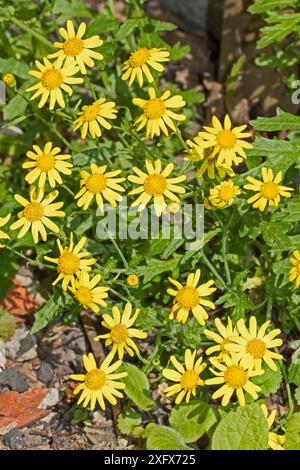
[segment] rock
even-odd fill
[[[39,434],[39,429],[34,429],[35,433],[30,432],[33,430],[29,429],[24,432],[23,441],[23,446],[29,449],[34,449],[34,450],[40,447],[40,446],[44,446],[49,444],[49,437],[48,437],[44,435],[43,434],[41,429],[41,434]]]
[[[78,430],[78,432],[67,435],[62,435],[58,436],[54,434],[52,440],[52,447],[56,450],[80,450],[84,449],[87,443],[85,438]]]
[[[35,337],[30,334],[24,327],[22,327],[17,329],[14,335],[11,340],[6,343],[6,356],[14,360],[19,359],[17,360],[23,361],[30,360],[34,359],[37,355],[36,347],[37,349],[36,341]]]
[[[94,446],[96,446],[94,450],[105,449],[113,449],[116,441],[116,435],[115,435],[113,422],[110,420],[103,420],[101,426],[102,427],[84,427],[84,432],[89,442]]]
[[[23,435],[21,431],[17,429],[12,429],[12,430],[5,434],[3,438],[4,443],[6,447],[8,447],[12,450],[16,450],[18,446],[22,444],[23,442]]]
[[[1,372],[0,373],[0,388],[1,390],[1,386],[6,386],[10,388],[10,390],[18,392],[24,392],[28,390],[28,385],[24,377],[21,373],[18,367],[14,367],[14,368],[7,369]]]
[[[7,433],[11,428],[16,427],[21,428],[40,420],[44,416],[48,413],[45,409],[38,408],[41,403],[48,393],[48,389],[33,389],[23,393],[12,391],[0,393],[0,434],[4,434],[2,428],[7,429]],[[6,428],[10,425],[10,429]]]
[[[50,383],[53,377],[54,373],[54,371],[50,363],[43,361],[37,373],[37,377],[39,381],[47,385]]]
[[[58,403],[60,399],[59,396],[59,392],[57,389],[53,388],[50,388],[46,396],[42,401],[39,406],[39,408],[44,409],[46,409],[54,406]]]

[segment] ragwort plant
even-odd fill
[[[294,411],[299,399],[299,342],[296,338],[300,327],[300,274],[299,195],[297,189],[300,118],[279,110],[277,116],[235,125],[229,116],[214,116],[211,123],[204,123],[196,108],[205,98],[195,89],[181,90],[173,82],[166,65],[183,57],[190,48],[176,44],[172,47],[162,39],[162,33],[176,29],[174,25],[148,18],[142,8],[143,0],[127,1],[127,20],[120,22],[108,6],[101,15],[77,1],[56,0],[33,2],[14,0],[8,5],[1,0],[1,50],[0,69],[6,89],[0,145],[2,155],[0,188],[2,204],[0,212],[1,268],[1,294],[3,298],[20,259],[33,269],[38,267],[52,284],[49,298],[36,313],[32,333],[40,331],[58,315],[64,323],[75,320],[82,308],[93,314],[100,334],[93,339],[103,342],[108,355],[100,364],[92,353],[83,356],[83,368],[70,376],[79,405],[91,410],[121,403],[118,425],[122,433],[143,438],[147,449],[299,449],[300,414]],[[125,195],[137,211],[143,212],[153,203],[157,219],[167,213],[171,219],[185,202],[205,205],[204,240],[194,249],[185,251],[185,239],[163,239],[98,239],[95,229],[105,203],[117,208]],[[191,119],[201,122],[201,132],[192,135],[188,124]],[[286,139],[272,138],[265,132],[291,131]],[[145,411],[152,417],[153,422],[144,425]],[[158,412],[165,426],[155,423]]]

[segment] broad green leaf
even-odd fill
[[[57,292],[47,300],[45,304],[34,314],[35,320],[30,333],[35,333],[43,328],[58,315],[63,312],[64,308],[67,306],[72,305],[72,299],[70,295],[66,293]]]
[[[268,426],[267,421],[263,413],[258,404],[253,404],[240,407],[235,411],[231,411],[222,419],[214,432],[211,445],[213,450],[262,450],[267,449],[268,443]]]
[[[141,416],[137,413],[131,410],[128,410],[118,416],[118,421],[117,419],[118,427],[119,429],[122,434],[128,435],[132,433],[135,427],[140,425],[142,421]]]
[[[21,96],[20,95],[16,95],[12,100],[10,100],[8,104],[3,108],[3,114],[4,120],[9,121],[10,121],[16,118],[16,117],[23,116],[26,110],[28,104],[26,100]]]
[[[151,423],[147,426],[146,430],[147,436],[146,446],[148,450],[191,450],[185,443],[181,435],[176,431],[172,428]]]
[[[16,327],[16,322],[14,317],[8,312],[2,309],[0,309],[0,339],[4,340],[5,341],[10,339],[13,335],[15,331]]]
[[[294,6],[297,6],[299,0],[255,0],[255,1],[248,9],[249,12],[253,14],[264,14],[268,11],[270,10],[281,9],[289,7],[290,8]]]
[[[126,386],[124,390],[127,396],[140,408],[144,410],[150,410],[153,406],[153,402],[149,390],[149,382],[147,376],[140,370],[135,366],[131,364],[124,364],[124,369],[127,373],[129,375],[122,380]]]
[[[87,32],[87,37],[89,37],[95,35],[101,35],[102,32],[109,32],[113,33],[119,26],[119,23],[117,19],[109,17],[101,16],[101,17],[91,21],[88,25]]]
[[[255,120],[250,122],[254,129],[262,131],[267,131],[272,132],[270,131],[289,130],[300,130],[300,117],[296,115],[286,112],[279,112],[276,117],[267,118],[259,117]]]
[[[293,383],[298,387],[300,387],[300,364],[291,363],[288,370],[288,378],[289,382]]]
[[[300,412],[293,414],[293,416],[287,421],[286,430],[286,441],[284,444],[284,448],[288,450],[300,450]]]
[[[144,276],[144,282],[146,283],[152,280],[156,276],[165,272],[174,271],[178,266],[181,255],[175,255],[173,259],[169,260],[148,259],[146,262],[148,264],[145,266],[141,266],[136,269],[138,276]]]
[[[274,250],[285,251],[289,245],[289,238],[285,232],[292,228],[288,225],[283,226],[282,223],[275,223],[263,221],[260,225],[265,242]]]
[[[0,71],[1,75],[8,73],[12,73],[17,77],[18,77],[22,79],[26,79],[29,77],[28,72],[29,69],[27,64],[23,61],[12,58],[0,58]]]
[[[205,432],[209,430],[212,425],[217,421],[213,410],[208,404],[202,401],[197,401],[186,404],[182,404],[172,409],[169,421],[172,427],[181,434],[185,442],[189,443],[197,441]]]
[[[268,395],[271,393],[276,393],[279,388],[282,381],[282,374],[278,367],[278,369],[276,372],[271,370],[268,366],[264,366],[265,373],[261,376],[253,377],[252,381],[256,384],[261,387],[261,393],[264,395]]]

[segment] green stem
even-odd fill
[[[110,239],[117,251],[119,255],[122,260],[124,265],[127,270],[129,269],[129,266],[125,257],[119,246],[115,240],[115,239],[110,236],[108,232],[108,235]]]
[[[49,48],[53,49],[53,44],[39,33],[35,31],[29,26],[22,21],[13,16],[12,15],[9,19],[18,26],[29,34],[37,39]]]
[[[272,310],[272,296],[269,295],[268,298],[267,302],[266,315],[266,320],[271,320]]]
[[[12,252],[13,253],[17,256],[25,260],[27,263],[35,266],[48,268],[53,270],[56,267],[49,265],[45,264],[32,259],[20,252],[6,245],[5,248]]]
[[[112,288],[110,287],[109,286],[109,291],[111,292],[118,297],[127,303],[130,303],[129,299],[128,299],[122,295],[120,294]]]
[[[234,213],[232,209],[231,215],[223,231],[222,246],[222,253],[224,264],[227,281],[227,282],[230,286],[232,282],[227,256],[227,245],[228,237],[229,227],[232,221]]]
[[[294,402],[292,396],[290,385],[287,372],[285,365],[281,362],[280,363],[280,367],[285,384],[287,392],[289,409],[286,417],[288,418],[292,416],[294,411]]]
[[[66,184],[62,184],[62,187],[71,195],[72,195],[73,198],[75,194],[74,193]]]
[[[48,127],[50,127],[51,131],[68,147],[69,147],[69,143],[63,136],[56,128],[51,126],[51,123],[50,123],[43,118],[37,113],[36,116],[40,121]]]
[[[185,149],[188,151],[190,150],[187,145],[182,136],[180,129],[177,126],[176,128],[176,134],[179,140]]]
[[[228,288],[224,280],[218,273],[215,269],[213,265],[210,262],[204,253],[205,252],[202,252],[202,256],[204,261],[210,270],[219,281],[222,285],[222,287],[226,290],[228,290]]]

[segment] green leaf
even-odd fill
[[[16,118],[16,117],[23,116],[26,110],[27,106],[27,102],[22,96],[18,95],[11,99],[8,104],[3,108],[3,114],[4,120],[9,121],[10,121]]]
[[[88,37],[101,34],[103,32],[109,32],[113,33],[119,27],[119,23],[117,19],[115,18],[111,18],[103,16],[101,17],[91,21],[88,25],[87,32],[87,37]]]
[[[26,63],[20,60],[19,60],[12,58],[0,58],[0,71],[1,75],[8,73],[13,73],[13,75],[22,79],[27,79],[28,77],[28,71],[29,69]]]
[[[265,373],[261,376],[253,377],[252,381],[256,384],[261,387],[261,393],[265,395],[267,395],[271,393],[276,393],[279,388],[282,381],[282,375],[280,370],[278,369],[276,372],[271,370],[269,367],[264,367]]]
[[[172,409],[169,421],[172,427],[181,434],[185,442],[189,443],[197,441],[216,421],[216,417],[211,407],[206,403],[202,401],[195,402],[191,402],[187,404],[182,404]]]
[[[285,251],[289,246],[289,238],[285,232],[289,230],[291,227],[287,225],[283,226],[282,223],[274,222],[267,222],[265,221],[260,224],[260,226],[265,242],[274,250]]]
[[[119,429],[122,434],[128,435],[132,433],[135,427],[140,425],[142,421],[141,416],[137,413],[131,410],[128,410],[118,416],[118,421],[117,419],[118,427]]]
[[[181,255],[175,255],[173,259],[169,260],[148,259],[146,262],[148,266],[141,266],[136,269],[136,274],[139,276],[144,276],[144,282],[146,283],[152,280],[156,276],[165,272],[170,271],[174,271],[178,266]]]
[[[35,319],[34,323],[31,330],[32,334],[37,332],[43,328],[58,315],[61,313],[66,306],[71,305],[73,300],[69,294],[65,293],[59,292],[50,297],[43,305],[34,315]]]
[[[140,408],[144,410],[150,410],[153,406],[153,402],[150,395],[149,386],[149,382],[147,376],[139,369],[135,366],[131,364],[124,364],[124,369],[127,373],[129,375],[122,380],[126,386],[124,390],[127,396]]]
[[[267,449],[268,443],[268,426],[267,421],[263,413],[258,404],[252,404],[239,408],[235,411],[229,412],[220,422],[213,435],[212,442],[212,450],[262,450]]]
[[[147,437],[146,446],[148,450],[191,450],[184,442],[181,435],[176,431],[172,428],[151,423],[147,426],[146,431]]]
[[[266,131],[293,130],[300,130],[300,117],[293,114],[287,112],[283,112],[279,109],[277,112],[277,116],[271,118],[267,118],[259,117],[255,120],[250,122],[255,130]]]
[[[293,414],[293,416],[287,421],[285,438],[286,436],[286,441],[284,444],[284,448],[288,450],[300,450],[300,412]]]
[[[15,331],[16,327],[16,322],[14,317],[8,312],[2,309],[0,309],[0,339],[4,340],[5,341],[10,339],[13,335]]]
[[[249,12],[253,14],[264,14],[269,10],[281,9],[289,7],[290,8],[294,6],[297,6],[298,0],[255,0],[255,1],[248,9]]]
[[[300,364],[291,363],[288,370],[288,379],[290,383],[294,383],[297,387],[300,387]]]
[[[295,399],[298,405],[300,405],[300,387],[297,387],[295,391]]]

